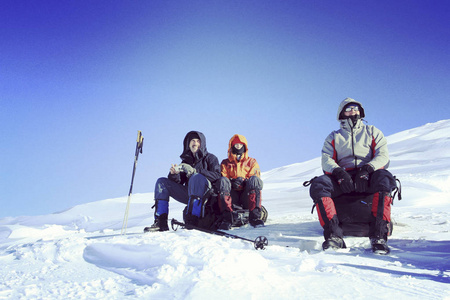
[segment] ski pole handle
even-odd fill
[[[144,139],[141,131],[139,129],[138,132],[137,140],[136,151],[136,155],[138,151],[142,154],[143,148],[143,141]]]

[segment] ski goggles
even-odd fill
[[[349,106],[344,109],[345,112],[350,112],[351,110],[358,111],[359,111],[359,106],[355,105],[356,106],[351,105],[353,106]]]

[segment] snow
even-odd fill
[[[391,159],[390,169],[402,182],[402,201],[396,200],[392,210],[392,216],[395,223],[393,235],[389,241],[392,251],[389,257],[371,254],[368,238],[345,237],[348,250],[321,252],[322,232],[316,213],[312,214],[308,188],[303,187],[302,183],[321,173],[319,158],[275,169],[264,173],[263,205],[270,211],[266,227],[254,229],[248,225],[230,232],[253,240],[259,236],[267,236],[270,245],[264,250],[256,250],[250,242],[181,229],[169,232],[142,234],[142,229],[152,223],[153,194],[132,194],[127,234],[120,236],[127,198],[109,199],[81,205],[51,215],[10,217],[0,219],[0,299],[65,299],[69,298],[90,299],[208,299],[330,299],[450,299],[450,151],[450,120],[444,120],[388,136]],[[183,205],[171,200],[171,217],[181,220]]]

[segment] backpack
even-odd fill
[[[245,225],[249,223],[249,210],[241,207],[236,204],[233,204],[233,210],[232,214],[233,216],[233,220],[232,227],[239,227]],[[264,206],[261,206],[261,217],[260,219],[265,223],[267,220],[268,216],[268,212]]]
[[[183,211],[183,219],[185,224],[191,225],[202,228],[207,229],[217,229],[218,225],[218,221],[220,214],[220,210],[218,205],[217,196],[210,190],[201,197],[197,196],[190,196],[188,204]]]
[[[342,195],[333,199],[334,205],[335,203],[336,212],[345,236],[365,237],[369,237],[369,224],[370,226],[372,212],[371,212],[373,197],[374,193],[359,193],[354,192]],[[402,200],[401,193],[401,181],[395,176],[393,176],[392,189],[391,195],[392,201],[392,205],[397,194],[398,196],[398,200]],[[393,229],[393,221],[392,221],[386,225],[388,226],[387,235],[391,236]],[[303,186],[308,187],[317,176],[303,183]],[[314,204],[311,211],[312,214],[316,204]]]
[[[344,194],[333,199],[338,217],[345,236],[365,237],[369,237],[369,225],[371,221],[372,212],[371,211],[374,193],[350,193],[348,194]],[[393,221],[387,224],[388,228],[388,236],[391,236],[393,229]]]
[[[188,204],[183,211],[183,217],[184,223],[198,227],[211,230],[217,230],[222,220],[219,205],[219,196],[211,190],[212,191],[204,196],[207,196],[202,199],[198,197],[192,197],[192,202],[190,197],[190,200]],[[241,207],[233,203],[233,220],[232,227],[239,227],[249,223],[249,210]],[[268,212],[264,206],[261,206],[261,220],[266,221],[268,217]]]

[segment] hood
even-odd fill
[[[196,155],[198,159],[200,159],[208,154],[206,144],[206,139],[203,133],[202,133],[198,131],[191,131],[186,134],[186,135],[183,141],[183,152],[180,156],[181,159],[189,163],[193,163],[195,160],[189,147],[189,143],[192,138],[192,135],[197,135],[199,138],[201,142],[200,148],[197,152]]]
[[[236,154],[233,154],[232,151],[232,143],[235,138],[238,138],[241,143],[244,144],[245,148],[245,152],[242,155],[241,160],[244,160],[248,158],[248,143],[246,138],[245,137],[245,136],[238,134],[236,134],[232,136],[233,137],[229,140],[228,153],[228,157],[230,161],[237,161],[236,156]]]
[[[351,98],[345,98],[340,104],[337,113],[337,120],[339,121],[343,119],[341,118],[340,117],[342,112],[344,108],[347,104],[352,103],[358,104],[361,108],[360,115],[362,120],[365,116],[365,114],[364,109],[361,103]]]

